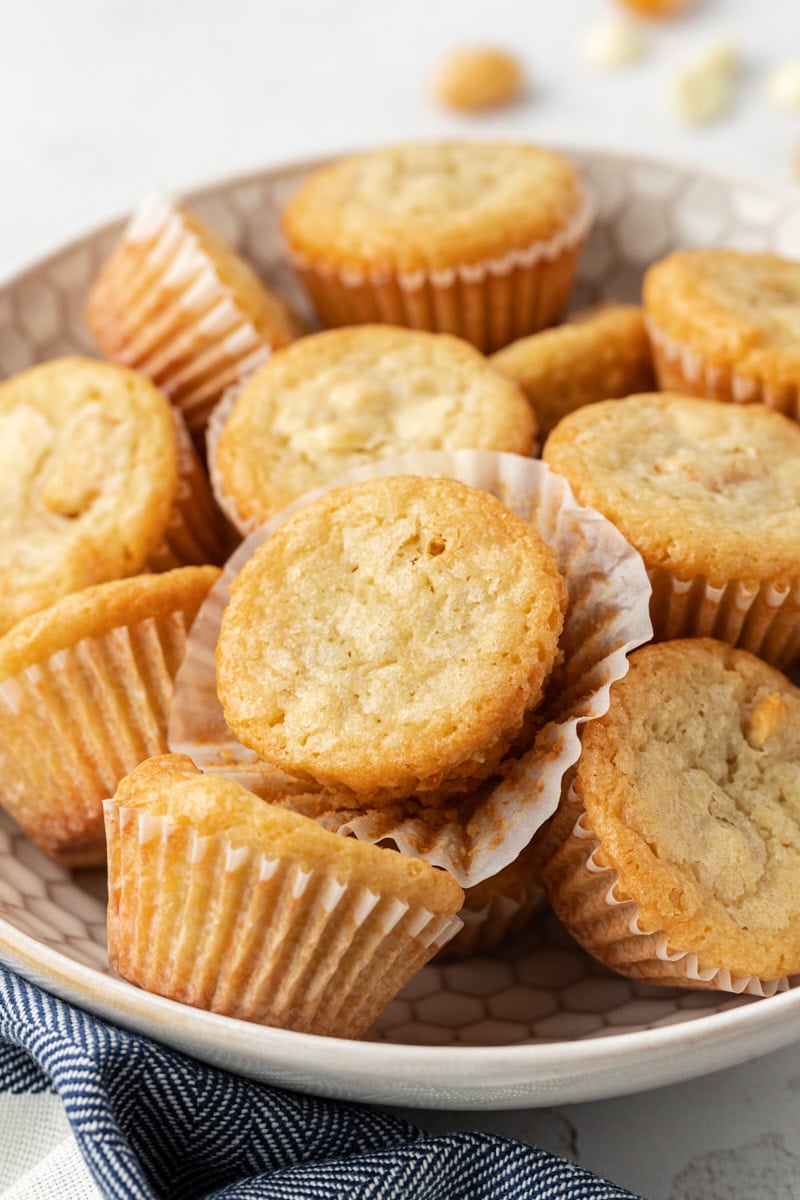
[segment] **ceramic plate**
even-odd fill
[[[106,963],[104,878],[97,872],[65,872],[45,859],[10,823],[0,817],[0,959],[31,980],[93,1012],[205,1060],[263,1080],[331,1096],[414,1106],[457,1108],[523,1107],[599,1098],[674,1082],[740,1062],[800,1037],[800,985],[770,999],[752,1000],[719,993],[667,991],[631,982],[606,972],[574,945],[552,917],[543,917],[522,939],[490,957],[426,967],[384,1013],[368,1039],[355,1043],[256,1026],[193,1009],[143,992],[109,974]],[[675,247],[729,245],[744,249],[770,249],[800,258],[800,194],[623,155],[568,149],[595,198],[598,217],[581,261],[575,304],[580,306],[606,298],[638,300],[643,268]],[[30,269],[0,289],[0,374],[7,374],[62,353],[93,350],[80,314],[85,293],[120,229],[118,225],[98,231]],[[189,195],[190,204],[236,244],[279,292],[302,307],[303,299],[281,252],[277,218],[285,201],[310,168],[308,164],[263,172]]]

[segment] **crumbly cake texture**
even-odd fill
[[[542,438],[546,437],[559,421],[569,413],[588,404],[651,390],[654,382],[650,349],[641,308],[634,306],[612,304],[574,316],[566,324],[522,338],[496,353],[490,359],[492,366],[515,381],[523,390],[536,416]]]
[[[793,421],[760,405],[735,405],[665,393],[640,395],[591,405],[568,415],[547,438],[542,457],[552,469],[567,478],[579,502],[595,508],[615,524],[642,555],[648,568],[665,566],[682,578],[699,575],[718,585],[733,579],[757,581],[796,577],[800,560],[800,429]]]
[[[575,170],[561,154],[526,143],[453,142],[403,144],[343,160],[314,172],[289,202],[283,217],[283,228],[292,252],[321,266],[359,271],[386,272],[444,269],[492,259],[552,238],[581,213],[585,201]]]
[[[191,621],[221,572],[216,566],[179,568],[159,575],[147,574],[101,584],[65,596],[46,609],[28,616],[0,639],[0,682],[44,659],[76,644],[86,638],[97,638],[120,626],[137,624],[151,618],[158,618],[180,609]]]
[[[644,930],[665,930],[671,950],[697,952],[701,968],[724,967],[733,973],[769,979],[800,972],[800,693],[783,675],[746,652],[705,638],[647,646],[632,655],[629,674],[613,686],[611,707],[605,716],[585,727],[576,783],[589,823],[599,839],[602,860],[619,874],[618,892],[633,898],[641,907],[640,924]]]
[[[698,353],[711,367],[761,381],[772,387],[800,386],[800,263],[773,255],[726,250],[690,250],[672,254],[652,266],[646,274],[643,295],[646,315],[657,331]]]
[[[213,455],[222,495],[231,499],[241,519],[263,522],[300,495],[371,461],[420,450],[484,449],[529,454],[535,433],[535,420],[518,386],[497,376],[480,353],[459,338],[378,325],[367,325],[321,333],[300,340],[276,354],[244,387],[224,425]]]
[[[543,685],[556,657],[567,597],[552,551],[527,524],[489,494],[448,479],[392,477],[336,489],[297,513],[259,548],[233,583],[217,649],[218,687],[227,722],[242,742],[288,774],[354,793],[361,801],[375,803],[445,787],[462,789],[468,780],[489,775],[541,696]]]
[[[149,381],[128,369],[70,356],[34,367],[0,384],[0,632],[63,595],[99,582],[140,572],[163,539],[178,488],[176,441],[172,414],[167,400]]]
[[[233,781],[199,771],[187,756],[171,754],[147,760],[118,785],[115,800],[120,806],[140,809],[167,819],[170,825],[189,826],[202,838],[223,834],[233,848],[247,847],[263,853],[268,857],[293,860],[301,870],[310,871],[320,866],[330,869],[341,882],[364,886],[377,893],[390,893],[403,903],[410,901],[440,915],[457,913],[463,901],[463,891],[449,872],[432,867],[423,860],[328,832],[313,820],[276,805],[267,804]]]

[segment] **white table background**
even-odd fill
[[[284,0],[13,0],[0,0],[0,104],[3,160],[0,277],[97,224],[127,212],[151,186],[176,190],[286,160],[408,137],[457,135],[510,136],[645,152],[775,180],[789,179],[800,142],[800,115],[776,111],[763,96],[764,71],[800,51],[800,0],[698,0],[690,16],[668,23],[641,23],[647,52],[638,63],[614,73],[595,73],[580,65],[575,46],[589,24],[617,11],[611,0]],[[795,1200],[800,1194],[800,1045],[744,1066],[660,1091],[599,1103],[508,1113],[408,1113],[430,1130],[473,1128],[502,1132],[558,1151],[654,1200]],[[507,112],[469,120],[437,109],[425,88],[431,68],[443,52],[464,42],[495,42],[515,50],[528,65],[531,87],[525,103]],[[672,115],[666,94],[671,71],[719,37],[733,38],[744,61],[730,116],[710,127],[686,128]],[[32,1100],[0,1097],[0,1200],[57,1194],[19,1177],[32,1163],[3,1150],[3,1132],[17,1116],[44,1131],[58,1161],[68,1132],[54,1099]],[[78,1169],[58,1183],[61,1200],[90,1195]]]

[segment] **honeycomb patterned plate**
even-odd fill
[[[101,872],[65,872],[48,861],[6,820],[0,817],[0,960],[51,991],[105,1017],[206,1060],[261,1079],[337,1097],[409,1105],[474,1108],[530,1106],[598,1098],[673,1082],[739,1062],[800,1037],[800,986],[766,1000],[751,1000],[724,994],[657,989],[615,977],[588,958],[548,914],[538,920],[521,939],[490,957],[426,967],[387,1009],[366,1041],[353,1043],[260,1027],[196,1010],[142,992],[109,974],[105,951],[105,884]],[[679,246],[725,244],[747,249],[772,249],[800,258],[800,192],[756,185],[661,163],[601,152],[574,150],[569,151],[595,197],[598,218],[582,258],[575,304],[638,299],[642,271],[650,261]],[[115,225],[80,240],[0,288],[0,376],[60,353],[92,350],[80,313],[86,290],[119,231]],[[303,308],[304,301],[281,253],[278,225],[279,210],[310,167],[295,166],[266,172],[205,189],[187,199],[236,244],[278,291]]]

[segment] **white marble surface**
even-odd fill
[[[569,1158],[651,1200],[796,1200],[800,1195],[800,1044],[745,1065],[667,1088],[632,1096],[557,1108],[497,1113],[450,1113],[406,1110],[403,1115],[433,1132],[470,1128],[490,1131],[533,1143]]]
[[[666,25],[643,26],[647,54],[628,70],[608,75],[591,73],[576,61],[577,38],[590,22],[615,11],[611,0],[404,0],[315,0],[40,0],[26,4],[3,3],[3,36],[0,40],[0,110],[3,114],[3,220],[0,224],[0,275],[4,276],[57,244],[127,210],[152,186],[180,188],[287,159],[409,136],[455,134],[509,135],[643,151],[771,179],[787,179],[800,137],[800,114],[777,113],[763,97],[766,68],[800,50],[799,0],[699,0],[691,17]],[[653,1200],[779,1200],[800,1196],[800,1045],[737,1069],[644,1095],[552,1110],[481,1114],[409,1113],[429,1129],[482,1128],[516,1136],[566,1154]],[[468,41],[494,41],[515,48],[528,64],[532,88],[523,106],[489,118],[467,120],[436,110],[425,90],[426,76],[443,50]],[[730,117],[706,129],[685,129],[672,116],[665,96],[670,71],[722,35],[737,41],[744,59]]]
[[[796,0],[697,0],[692,14],[679,22],[644,24],[647,53],[639,62],[616,74],[593,73],[577,64],[576,45],[587,24],[616,10],[611,0],[403,0],[104,0],[38,0],[23,4],[5,0],[0,45],[0,110],[3,114],[3,221],[0,225],[0,268],[9,268],[128,208],[153,185],[177,189],[278,161],[409,136],[463,133],[504,134],[638,150],[775,178],[787,177],[800,133],[800,118],[772,109],[762,93],[766,67],[800,50],[800,6]],[[530,101],[508,113],[468,120],[436,110],[424,87],[432,64],[455,43],[490,40],[515,48],[529,66]],[[666,96],[669,73],[707,44],[725,35],[736,39],[744,62],[730,119],[689,132],[671,116]]]

